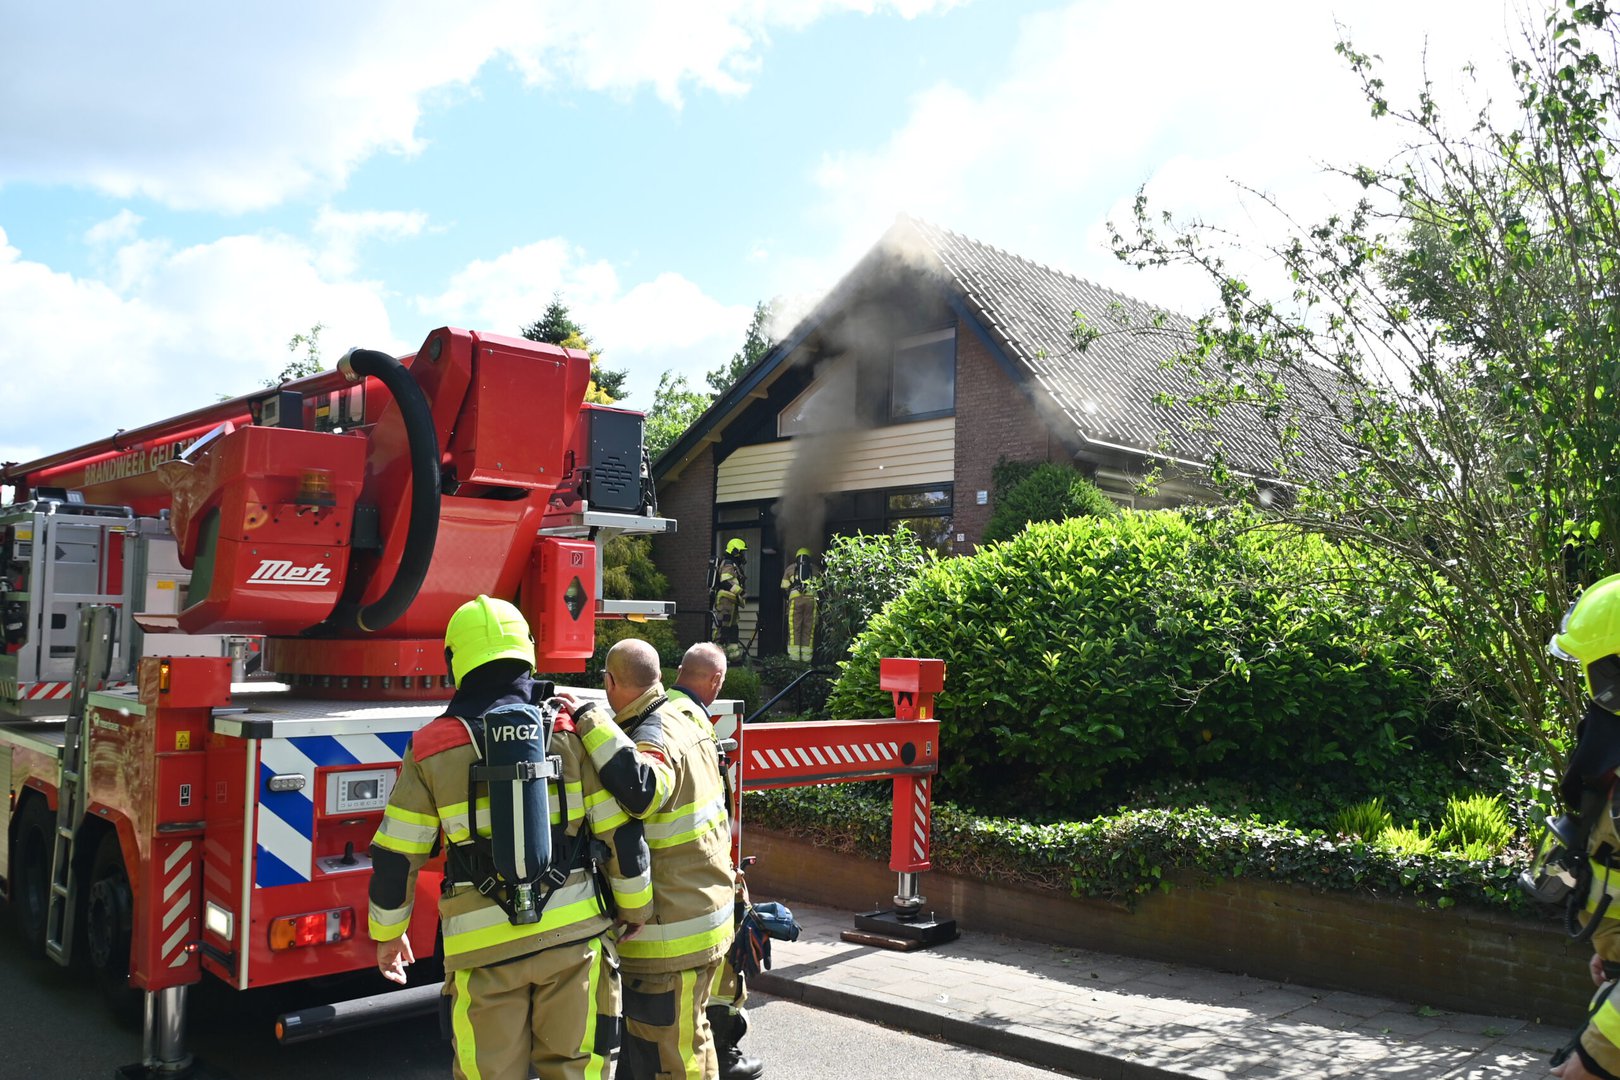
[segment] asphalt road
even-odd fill
[[[234,1080],[443,1080],[450,1075],[450,1054],[433,1018],[389,1025],[289,1047],[276,1045],[271,1028],[279,1012],[312,1004],[310,988],[272,989],[241,994],[206,982],[192,991],[191,1048],[203,1062]],[[892,1080],[916,1076],[939,1080],[1033,1080],[1061,1075],[758,994],[749,1006],[751,1029],[743,1045],[767,1062],[766,1080]],[[138,1062],[142,1053],[139,1028],[120,1026],[106,1009],[88,978],[22,955],[10,918],[0,919],[0,1000],[5,1001],[5,1046],[0,1051],[0,1080],[107,1080],[117,1066]],[[323,987],[325,1001],[373,993],[382,983],[366,979]]]

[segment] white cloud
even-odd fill
[[[914,97],[906,120],[883,144],[826,153],[813,176],[824,196],[817,215],[839,241],[823,259],[791,262],[792,281],[817,273],[823,283],[847,267],[903,211],[1164,304],[1202,306],[1189,276],[1133,274],[1107,252],[1105,221],[1127,222],[1134,192],[1146,184],[1154,205],[1252,231],[1259,207],[1232,186],[1234,178],[1275,194],[1309,218],[1319,211],[1330,183],[1322,166],[1388,157],[1403,134],[1393,122],[1373,122],[1349,66],[1332,52],[1339,33],[1327,9],[1290,0],[1258,0],[1239,9],[1195,0],[1167,0],[1148,9],[1115,0],[1086,0],[1025,18],[1003,79],[974,94],[947,79]],[[1424,65],[1442,94],[1462,82],[1459,67],[1472,58],[1489,80],[1522,19],[1515,12],[1464,0],[1362,0],[1343,18],[1358,49],[1382,53],[1393,94],[1414,89]]]
[[[356,270],[358,263],[358,249],[362,241],[370,239],[397,240],[413,237],[422,233],[427,225],[427,215],[421,211],[369,211],[345,212],[323,207],[312,226],[313,235],[325,245],[320,260],[322,271],[335,276],[348,276]]]
[[[415,345],[395,340],[376,285],[327,281],[315,268],[313,252],[283,237],[237,236],[183,248],[132,236],[111,255],[105,280],[77,277],[29,260],[0,233],[0,321],[8,330],[0,339],[0,395],[7,401],[9,421],[0,456],[23,460],[33,452],[63,450],[252,390],[286,364],[288,338],[320,321],[329,364],[351,343],[401,352]]]
[[[953,0],[724,0],[696,5],[637,0],[582,4],[572,0],[471,0],[453,5],[420,0],[194,5],[93,2],[70,5],[12,4],[0,17],[8,61],[0,69],[0,162],[0,181],[90,186],[119,198],[148,197],[176,207],[240,210],[270,207],[294,195],[338,189],[357,165],[375,153],[413,154],[419,147],[417,126],[425,103],[435,94],[464,92],[487,63],[505,59],[534,82],[564,81],[594,91],[629,94],[645,86],[676,106],[687,88],[735,95],[746,90],[773,28],[797,29],[832,13],[893,11],[907,18],[954,6]]]
[[[100,248],[125,242],[134,238],[143,218],[126,208],[110,218],[99,222],[86,231],[84,237],[86,244],[94,248]]]
[[[607,368],[629,371],[627,406],[646,408],[662,371],[673,369],[701,387],[705,373],[728,359],[740,346],[753,311],[750,305],[724,305],[679,273],[665,272],[627,287],[609,261],[594,259],[562,238],[550,238],[512,249],[493,259],[475,261],[453,276],[442,294],[416,299],[417,309],[441,321],[511,333],[537,320],[556,293],[562,296],[573,318],[585,328]]]

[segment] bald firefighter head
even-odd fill
[[[604,688],[610,706],[616,711],[638,698],[661,680],[661,669],[656,649],[648,643],[639,639],[627,638],[618,642],[609,649],[604,662]]]
[[[727,661],[724,651],[717,645],[710,642],[698,642],[691,646],[684,655],[676,679],[678,685],[691,691],[706,708],[717,698],[724,683],[727,672]]]

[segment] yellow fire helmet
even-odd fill
[[[1612,712],[1620,712],[1620,654],[1620,606],[1620,573],[1603,578],[1590,587],[1568,608],[1557,633],[1549,640],[1548,649],[1556,657],[1581,663],[1589,694],[1597,704]]]
[[[799,547],[795,553],[795,557],[809,557],[811,553],[810,549],[806,547]]]
[[[449,621],[445,637],[446,658],[453,681],[458,687],[466,673],[490,661],[506,658],[522,659],[533,669],[535,662],[534,642],[526,620],[516,607],[508,601],[481,595],[458,608]]]
[[[725,547],[726,554],[735,554],[746,553],[747,549],[747,544],[742,538],[738,537],[728,541]]]

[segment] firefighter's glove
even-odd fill
[[[789,942],[797,940],[802,929],[796,922],[790,909],[776,901],[752,905],[752,910],[760,926],[769,937]]]
[[[731,965],[746,978],[753,978],[771,967],[771,940],[750,908],[744,915],[741,925],[737,929],[733,943],[728,955]]]

